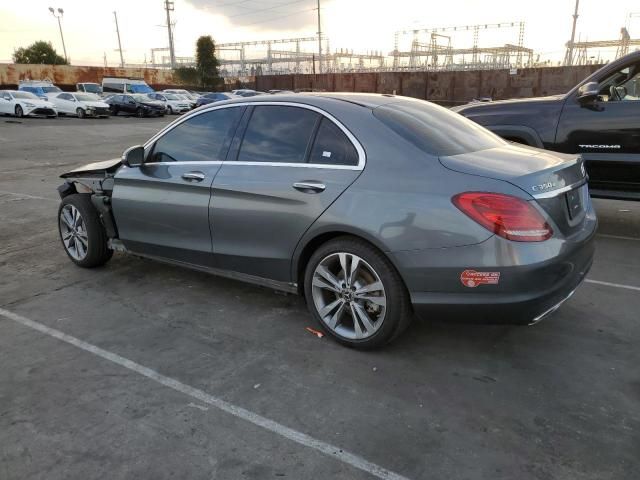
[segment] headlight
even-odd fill
[[[33,104],[28,102],[25,102],[24,105],[25,107],[32,108],[36,107],[37,106]]]

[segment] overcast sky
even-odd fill
[[[322,29],[329,36],[331,48],[349,48],[355,51],[380,50],[386,54],[393,49],[393,31],[407,29],[526,20],[525,45],[532,48],[545,59],[560,60],[564,54],[564,45],[570,36],[574,0],[539,0],[535,1],[493,0],[452,0],[446,1],[408,0],[321,0]],[[0,62],[9,62],[14,49],[39,40],[51,41],[56,49],[63,53],[57,22],[48,10],[49,6],[64,8],[62,23],[68,54],[74,65],[102,65],[105,52],[110,66],[119,62],[113,12],[117,10],[124,55],[126,63],[142,63],[152,48],[168,46],[163,0],[0,0]],[[317,33],[316,0],[175,0],[175,43],[177,56],[192,56],[197,36],[209,34],[218,42],[222,42],[303,36],[313,36]],[[583,40],[615,39],[619,37],[620,28],[629,21],[628,13],[640,11],[640,2],[636,0],[617,0],[610,5],[598,0],[581,0],[577,32]],[[479,33],[481,47],[517,42],[517,29],[503,29]],[[453,39],[454,47],[471,47],[471,35],[458,34]],[[630,18],[630,32],[633,38],[640,38],[640,16]]]

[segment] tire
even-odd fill
[[[412,314],[409,296],[403,281],[395,268],[384,254],[368,243],[357,238],[345,236],[336,238],[322,245],[312,255],[306,267],[304,282],[304,293],[308,308],[322,330],[343,345],[360,349],[371,349],[383,346],[401,334],[411,322]],[[357,266],[354,277],[348,278],[350,273],[345,274],[344,265],[349,273],[355,263]],[[371,287],[382,284],[382,288],[372,290]],[[324,316],[319,312],[324,309]],[[354,322],[354,315],[359,318]]]
[[[63,248],[71,260],[80,267],[91,268],[103,265],[112,257],[113,251],[108,248],[108,240],[103,226],[96,210],[92,204],[89,195],[83,194],[73,194],[63,198],[58,211],[58,229]]]
[[[111,114],[113,116],[117,116],[119,112],[119,111],[118,107],[112,105],[110,108]]]
[[[85,118],[86,115],[84,109],[80,108],[77,108],[76,113],[79,119],[80,118]]]
[[[16,117],[20,118],[24,117],[24,112],[21,106],[22,105],[16,105],[14,112]]]
[[[136,116],[139,118],[143,118],[145,116],[144,111],[142,108],[138,108],[136,111]]]
[[[174,113],[172,108],[171,106],[167,106],[167,108],[166,112],[168,115],[172,115]]]

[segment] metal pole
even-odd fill
[[[124,62],[122,50],[118,24],[117,15],[116,11],[113,12],[114,15],[116,28],[118,43],[120,58],[120,64],[121,68],[124,68]]]
[[[575,35],[576,31],[576,27],[578,16],[579,0],[576,0],[575,11],[573,17],[573,24],[571,37],[566,54],[565,59],[565,64],[569,66],[573,65],[573,55]]]
[[[65,44],[62,30],[61,23],[61,19],[60,21],[61,16],[58,16],[57,19],[59,24],[59,28],[61,36],[62,44],[63,44],[63,48],[65,59],[65,60],[68,64],[68,58]]]
[[[172,28],[171,24],[170,11],[173,10],[173,2],[169,1],[170,0],[165,0],[165,7],[167,19],[167,23],[169,43],[170,57],[171,67],[175,69],[175,53],[174,48]]]
[[[322,40],[321,23],[320,0],[317,0],[317,7],[318,37],[318,72],[322,74]]]

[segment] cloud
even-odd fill
[[[204,12],[214,15],[220,15],[224,17],[234,26],[250,28],[255,31],[266,30],[270,31],[277,30],[308,30],[313,33],[317,28],[316,21],[317,15],[314,9],[316,5],[315,0],[187,0],[191,5]]]

